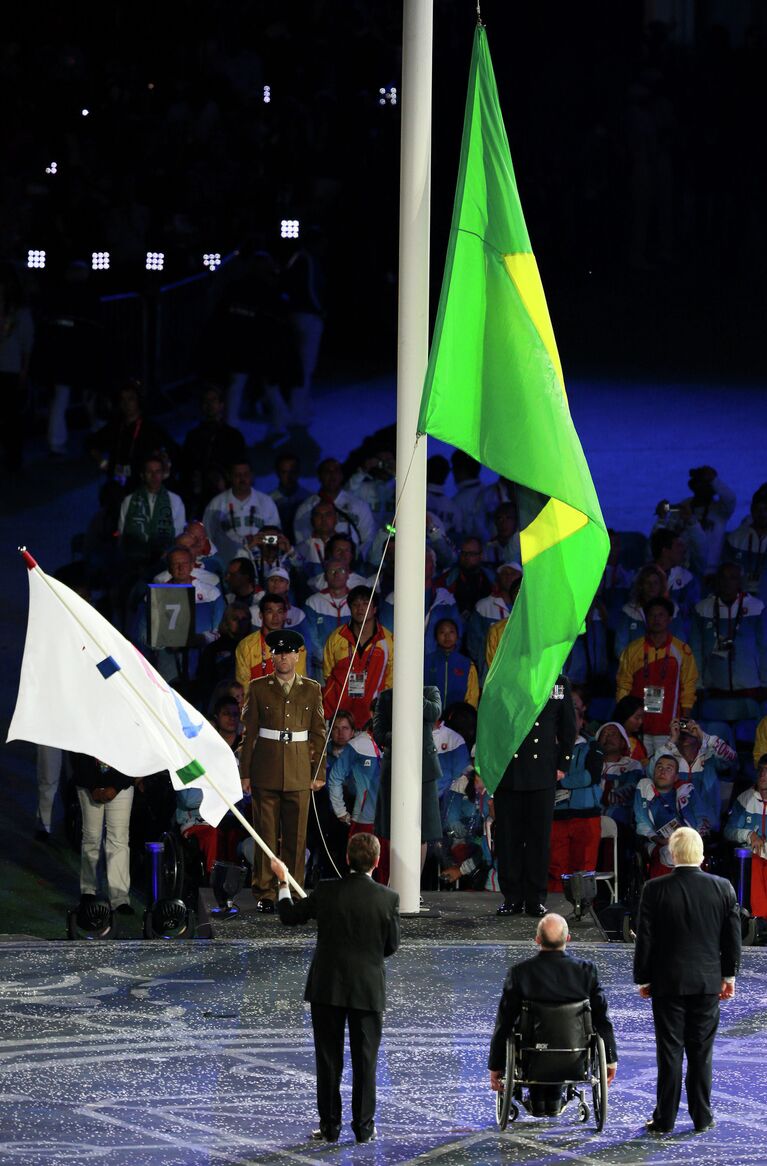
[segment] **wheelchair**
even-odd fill
[[[589,1120],[590,1112],[585,1096],[591,1091],[594,1121],[598,1133],[604,1128],[608,1109],[607,1063],[604,1042],[593,1028],[589,1000],[552,1005],[534,1001],[523,1001],[520,1022],[507,1041],[505,1071],[500,1090],[496,1096],[496,1121],[502,1131],[520,1116],[520,1107],[532,1113],[529,1087],[539,1085],[562,1085],[563,1107],[576,1098],[578,1103],[578,1119],[582,1124]]]

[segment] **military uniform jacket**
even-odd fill
[[[249,778],[253,788],[285,791],[308,790],[325,742],[325,724],[322,711],[322,693],[320,685],[311,679],[297,675],[287,698],[276,676],[261,677],[251,682],[243,712],[244,736],[240,756],[240,774],[243,779]],[[260,727],[275,731],[308,731],[308,741],[280,741],[259,736]],[[324,779],[324,764],[320,769]]]
[[[576,725],[569,681],[561,674],[555,683],[563,690],[560,700],[551,696],[538,715],[532,728],[520,745],[506,769],[499,787],[502,792],[532,791],[550,788],[556,785],[556,770],[568,771],[576,737]]]

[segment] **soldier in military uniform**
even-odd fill
[[[296,674],[296,665],[305,641],[300,634],[289,629],[269,633],[265,639],[274,659],[274,674],[257,678],[250,683],[243,712],[244,736],[240,754],[240,772],[244,790],[251,792],[254,827],[273,852],[278,853],[299,885],[303,883],[307,823],[311,790],[320,789],[325,783],[325,762],[319,766],[318,780],[313,779],[326,740],[321,687],[317,682]],[[253,893],[258,899],[258,910],[274,913],[276,886],[269,859],[260,847],[256,847],[253,874]]]
[[[505,900],[496,913],[503,915],[525,913],[534,917],[545,914],[551,830],[557,783],[568,767],[577,731],[569,681],[561,674],[532,728],[512,758],[494,795],[496,865],[499,884]]]

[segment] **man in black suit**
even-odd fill
[[[399,895],[370,878],[380,858],[380,844],[374,834],[355,834],[350,840],[346,854],[351,874],[343,880],[322,881],[309,896],[294,903],[290,895],[285,866],[275,858],[271,867],[279,881],[278,910],[281,921],[289,926],[317,919],[318,936],[304,997],[310,1004],[314,1035],[320,1127],[311,1136],[317,1140],[336,1142],[339,1137],[342,1117],[340,1086],[343,1067],[345,1026],[348,1021],[352,1071],[352,1128],[358,1143],[367,1143],[375,1139],[376,1065],[385,1005],[385,980],[384,959],[394,953],[399,945]]]
[[[550,842],[557,783],[568,769],[577,730],[570,686],[566,677],[560,674],[545,705],[536,718],[533,726],[510,761],[494,795],[495,849],[499,886],[505,900],[497,910],[498,915],[526,913],[536,917],[544,915],[547,892]]]
[[[608,1069],[608,1085],[614,1080],[617,1069],[617,1052],[612,1024],[609,1017],[607,1001],[599,982],[597,968],[593,962],[569,956],[565,947],[570,938],[567,922],[562,916],[549,912],[538,923],[535,943],[541,948],[537,955],[513,966],[508,971],[498,1009],[488,1062],[491,1089],[499,1091],[505,1066],[507,1041],[521,1016],[523,1001],[528,1000],[551,1004],[575,1002],[589,999],[594,1029],[604,1040]],[[530,1099],[534,1116],[556,1116],[561,1110],[561,1085],[530,1087]]]
[[[728,880],[702,872],[703,842],[696,830],[685,827],[675,830],[668,842],[675,868],[672,873],[648,881],[643,888],[639,906],[634,961],[634,978],[641,996],[652,999],[658,1072],[656,1108],[646,1127],[650,1133],[663,1134],[673,1130],[681,1095],[683,1051],[687,1055],[686,1086],[689,1112],[698,1133],[715,1125],[710,1103],[713,1044],[719,1020],[719,1001],[733,998],[741,950],[740,920],[734,890]]]

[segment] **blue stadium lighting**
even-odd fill
[[[281,220],[280,227],[280,236],[284,239],[297,239],[299,236],[300,220]]]
[[[165,256],[163,252],[147,252],[145,267],[147,271],[162,271],[164,268],[164,264]]]
[[[92,270],[108,270],[110,267],[110,254],[108,251],[92,252]]]
[[[31,269],[43,269],[46,265],[46,254],[45,250],[33,250],[28,250],[27,263],[27,267]]]
[[[221,253],[205,253],[202,260],[203,266],[207,268],[212,272],[221,265]]]

